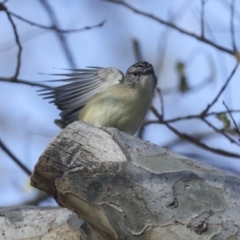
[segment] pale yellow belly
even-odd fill
[[[106,91],[97,95],[90,100],[84,107],[80,112],[79,119],[83,121],[92,125],[101,127],[102,126],[119,128],[117,129],[133,134],[135,133],[142,123],[148,110],[151,100],[150,96],[144,100],[144,94],[139,94],[132,92],[123,92],[113,87],[114,88],[108,89],[112,91]]]

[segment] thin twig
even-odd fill
[[[230,142],[235,144],[239,146],[240,146],[240,144],[233,139],[225,133],[225,131],[221,129],[221,130],[217,128],[207,120],[204,118],[202,118],[203,123],[204,122],[216,132],[217,132],[221,135],[222,135],[227,138]]]
[[[166,120],[163,121],[169,123],[171,123],[179,121],[194,119],[201,119],[202,117],[202,115],[201,114],[197,114],[195,115],[189,115],[181,117],[174,118]],[[154,124],[158,124],[163,122],[161,119],[161,121],[159,120],[148,120],[146,121],[145,121],[144,125]],[[220,111],[221,112],[212,112],[205,115],[205,117],[207,117],[220,114],[226,114],[228,113],[228,111]],[[229,113],[230,112],[233,113],[240,113],[240,110],[229,110]],[[155,116],[156,116],[159,118],[158,116],[161,116],[158,112],[157,115],[154,112]]]
[[[233,51],[236,52],[237,52],[237,49],[235,39],[234,21],[235,13],[235,0],[232,0],[230,6],[231,11],[230,20],[230,25],[231,33],[232,43]]]
[[[54,29],[55,32],[57,36],[63,51],[69,63],[72,68],[76,68],[76,64],[73,56],[71,52],[70,48],[67,43],[67,41],[65,37],[62,33],[57,31]],[[59,25],[58,22],[57,16],[56,16],[54,11],[50,4],[47,0],[39,0],[39,1],[49,16],[50,19],[52,23],[52,26],[57,29]]]
[[[86,30],[90,30],[94,28],[102,27],[105,24],[106,20],[103,21],[95,25],[91,26],[86,26],[81,28],[73,29],[69,29],[63,30],[65,29],[56,28],[56,26],[47,26],[37,23],[34,22],[20,16],[12,12],[9,12],[12,16],[24,22],[36,27],[48,30],[54,30],[61,33],[75,33],[80,32]]]
[[[0,11],[6,11],[6,9],[5,4],[4,6],[5,1],[1,2],[0,3]]]
[[[146,125],[154,123],[161,123],[168,127],[171,131],[175,133],[180,139],[183,139],[188,141],[202,148],[211,152],[225,156],[237,158],[240,158],[240,155],[239,155],[235,153],[225,151],[225,150],[213,148],[199,141],[201,140],[194,138],[194,137],[184,133],[179,132],[178,130],[171,126],[167,120],[163,121],[162,118],[161,114],[159,114],[157,110],[152,106],[151,105],[151,110],[158,119],[158,121],[148,121],[143,124]],[[206,116],[206,115],[204,116],[200,114],[201,115],[195,115],[195,117],[204,121]],[[191,119],[191,116],[187,116],[190,117]],[[179,117],[178,120],[180,119]],[[192,116],[194,116],[193,114]],[[182,118],[181,120],[183,120]]]
[[[157,123],[162,123],[166,121],[163,121],[162,116],[153,105],[151,105],[150,110],[158,119],[160,121]],[[144,125],[146,125],[145,123]]]
[[[37,197],[36,195],[33,199],[31,199],[26,201],[20,204],[24,205],[28,205],[35,206],[39,205],[42,201],[48,200],[47,199],[52,197],[46,193],[42,191],[38,191]]]
[[[202,113],[203,116],[206,115],[206,114],[211,107],[216,103],[220,96],[223,92],[232,78],[236,71],[239,65],[239,63],[237,62],[232,71],[230,75],[227,79],[225,83],[222,87],[217,95],[210,104],[208,104],[206,108]]]
[[[162,93],[161,88],[157,87],[156,89],[158,93],[160,101],[161,110],[162,120],[164,119],[164,113],[165,115],[164,106],[164,102]]]
[[[137,39],[133,39],[132,41],[134,54],[136,62],[144,61],[143,60],[143,59],[140,47],[139,41]]]
[[[52,87],[49,86],[44,84],[32,82],[31,81],[18,79],[6,78],[0,77],[0,81],[5,82],[12,83],[23,84],[35,87],[50,88]]]
[[[239,135],[240,137],[240,131],[231,113],[231,112],[228,107],[223,100],[223,104],[226,108],[228,112],[228,113],[230,116],[233,122],[236,129],[236,131]],[[240,139],[239,140],[240,142]]]
[[[212,112],[205,115],[206,117],[220,114],[224,114],[228,113],[228,111],[222,111],[218,112]],[[229,112],[234,113],[239,113],[240,111],[240,110],[230,110]]]
[[[204,20],[205,16],[205,0],[201,0],[201,37],[204,38],[205,32],[205,28],[204,24],[205,18]]]
[[[1,140],[0,138],[0,147],[14,162],[29,176],[31,176],[31,171],[16,157],[6,146]]]
[[[21,58],[22,48],[19,37],[16,26],[12,18],[10,13],[9,13],[7,9],[5,11],[10,22],[12,26],[14,33],[15,39],[18,49],[17,58],[17,62],[15,72],[12,78],[12,80],[17,79],[18,75],[19,75],[21,63]]]
[[[170,130],[176,134],[179,138],[187,140],[192,143],[200,147],[213,153],[228,157],[236,158],[240,158],[240,155],[236,153],[224,151],[225,150],[210,147],[191,136],[187,134],[183,133],[180,132],[169,124],[168,123],[164,123]]]
[[[164,20],[160,18],[153,15],[154,14],[147,13],[137,9],[124,1],[114,0],[105,0],[105,1],[113,3],[120,4],[124,6],[138,14],[145,16],[154,20],[169,27],[178,31],[184,34],[194,38],[211,46],[217,49],[227,53],[235,56],[236,54],[235,52],[230,49],[227,48],[219,45],[201,36],[197,35],[194,33],[187,31],[186,30],[181,28],[170,22]]]
[[[193,136],[195,139],[200,140],[206,139],[209,138],[207,139],[214,137],[218,137],[218,134],[217,133],[212,131],[211,132],[207,131],[209,132],[203,132],[196,134],[196,132]],[[166,148],[170,148],[171,149],[175,146],[181,144],[186,144],[183,142],[188,140],[177,138],[175,139],[170,141],[162,146],[162,147]],[[234,130],[230,129],[228,129],[225,131],[230,133]]]
[[[141,139],[143,139],[146,129],[144,125],[142,125],[139,130],[137,135],[139,135],[137,136]]]
[[[156,65],[155,63],[156,69],[157,74],[158,72],[158,77],[161,78],[161,75],[164,64],[164,62],[166,55],[169,42],[168,39],[171,33],[171,29],[168,27],[166,27],[162,32],[159,38],[159,42],[158,51],[157,49],[158,54],[156,54]],[[189,0],[185,0],[181,6],[177,9],[177,12],[169,14],[168,21],[175,22],[186,12],[193,2],[189,2]]]

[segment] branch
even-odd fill
[[[223,105],[226,107],[227,111],[229,114],[233,122],[236,129],[236,131],[239,135],[240,137],[240,131],[231,113],[231,112],[228,107],[223,100]],[[239,140],[240,142],[240,139]]]
[[[210,127],[216,132],[220,134],[221,135],[222,135],[227,138],[230,142],[238,145],[239,147],[240,145],[240,144],[233,139],[224,132],[224,130],[219,129],[215,127],[215,126],[205,119],[203,118],[202,120]]]
[[[234,12],[235,8],[235,0],[231,0],[231,4],[230,7],[231,9],[230,22],[231,35],[232,41],[232,45],[234,52],[237,52],[237,49],[235,39],[234,23],[235,11]]]
[[[31,176],[31,171],[16,157],[6,146],[1,140],[0,138],[0,147],[14,162],[29,176]]]
[[[40,203],[48,199],[49,198],[51,198],[51,196],[50,196],[44,192],[40,191],[38,191],[36,196],[32,199],[26,201],[21,204],[23,205],[38,206]]]
[[[137,133],[137,136],[141,139],[145,138],[144,137],[144,136],[146,129],[145,125],[142,125]]]
[[[75,64],[71,55],[68,47],[63,36],[62,37],[61,33],[70,33],[77,32],[103,26],[105,24],[106,20],[96,25],[91,26],[87,26],[83,28],[77,29],[73,29],[63,30],[58,28],[57,25],[57,20],[53,10],[51,8],[46,1],[42,0],[41,2],[44,6],[50,17],[53,23],[51,27],[47,26],[33,22],[18,15],[8,10],[4,4],[5,2],[0,3],[0,11],[4,11],[6,14],[11,25],[13,29],[16,44],[18,48],[17,58],[17,62],[15,71],[14,75],[10,78],[7,79],[1,78],[0,81],[17,81],[17,78],[19,74],[21,65],[21,61],[22,47],[17,29],[17,28],[12,18],[13,17],[14,17],[24,22],[37,27],[49,30],[53,30],[57,33],[65,53],[71,65],[71,66],[75,67]],[[21,83],[31,85],[45,87],[44,85],[40,84],[34,84],[27,82],[22,81]]]
[[[211,46],[219,50],[227,53],[236,57],[237,53],[232,50],[225,47],[219,45],[201,36],[197,35],[194,33],[187,31],[186,30],[181,28],[170,22],[164,20],[153,15],[154,14],[147,13],[137,9],[126,2],[125,1],[115,0],[105,0],[105,1],[122,5],[127,8],[140,15],[145,16],[158,22],[182,33],[186,35],[194,38]]]
[[[204,24],[205,10],[205,0],[201,0],[201,37],[204,38],[205,32]]]
[[[209,125],[211,127],[217,132],[221,133],[223,135],[231,142],[240,145],[240,144],[235,141],[235,140],[231,138],[226,134],[216,128],[209,122],[204,118],[211,115],[214,113],[211,113],[207,115],[200,115],[202,114],[196,115],[192,115],[179,118],[177,118],[170,120],[164,120],[162,119],[162,115],[158,113],[158,112],[154,106],[151,106],[151,110],[153,113],[158,119],[159,120],[151,120],[144,123],[144,125],[153,124],[153,123],[158,124],[160,123],[165,125],[181,139],[187,140],[188,141],[202,148],[211,152],[225,156],[231,157],[238,158],[240,157],[240,155],[236,154],[237,153],[228,152],[224,150],[212,148],[201,142],[200,141],[200,140],[193,137],[187,134],[183,133],[180,132],[169,124],[171,122],[182,120],[191,119],[195,118],[203,121]]]
[[[21,58],[22,48],[19,37],[16,26],[14,22],[11,17],[11,15],[8,11],[6,7],[5,10],[5,11],[10,22],[10,23],[12,26],[14,33],[15,39],[18,49],[17,58],[17,62],[15,72],[12,78],[12,80],[17,79],[17,78],[19,74],[21,63]]]
[[[179,121],[187,120],[192,119],[197,119],[201,118],[201,114],[198,114],[194,115],[189,115],[181,117],[174,118],[166,120],[164,120],[164,122],[171,123]],[[229,110],[229,112],[228,111],[212,112],[205,115],[205,117],[207,117],[220,114],[225,114],[230,113],[228,112],[233,113],[240,113],[240,110]],[[147,120],[144,124],[144,125],[155,124],[163,123],[162,119],[161,121],[157,120]],[[157,116],[159,118],[159,116],[162,116],[159,113],[156,115],[154,112],[155,116]]]
[[[55,32],[59,41],[63,51],[69,63],[72,68],[76,68],[76,64],[71,52],[71,51],[68,45],[65,37],[62,33],[55,30]],[[43,7],[49,16],[50,19],[54,28],[58,28],[58,20],[56,15],[50,4],[47,0],[39,0],[40,3]]]
[[[240,155],[236,153],[224,151],[225,150],[210,147],[191,136],[187,134],[180,132],[169,124],[165,122],[164,121],[164,125],[165,125],[180,138],[183,139],[188,140],[189,142],[194,144],[200,147],[213,153],[228,157],[236,158],[240,158]]]
[[[162,88],[156,88],[157,91],[159,96],[160,101],[161,111],[162,119],[164,119],[164,113],[165,115],[164,106],[164,102],[163,95],[161,89]]]
[[[20,16],[14,13],[9,11],[10,14],[14,17],[20,20],[33,26],[47,30],[53,30],[60,33],[75,33],[80,32],[86,30],[90,30],[96,28],[102,27],[106,22],[106,20],[103,21],[95,25],[82,27],[83,28],[71,29],[66,29],[66,30],[58,28],[55,26],[48,26],[37,23],[34,22]]]
[[[230,75],[227,79],[225,83],[222,87],[217,95],[210,104],[208,104],[206,108],[202,113],[202,115],[205,115],[208,111],[217,101],[223,92],[226,88],[232,78],[236,71],[239,65],[239,62],[237,62]]]
[[[6,78],[0,77],[0,81],[5,82],[12,83],[23,84],[35,87],[50,88],[52,87],[49,86],[44,84],[32,82],[31,81],[18,79]]]
[[[136,61],[137,62],[143,61],[142,53],[140,48],[140,44],[138,40],[136,39],[132,39],[132,43],[134,54]]]
[[[192,136],[196,139],[201,140],[212,138],[215,137],[218,137],[218,134],[217,133],[212,131],[210,133],[209,131],[207,132],[196,133]],[[185,144],[184,141],[188,142],[188,140],[184,139],[177,138],[172,140],[171,140],[167,143],[162,146],[162,147],[166,148],[171,149],[175,146],[182,144]],[[233,129],[227,129],[226,132],[229,132],[231,134],[233,131]]]

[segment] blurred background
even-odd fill
[[[0,142],[0,187],[1,191],[0,206],[26,204],[55,205],[55,201],[42,195],[29,185],[29,174],[16,164],[13,159],[21,161],[31,172],[39,157],[52,139],[60,130],[53,122],[58,116],[59,112],[55,106],[42,99],[38,94],[41,84],[54,85],[43,81],[57,78],[46,74],[63,73],[63,68],[84,68],[88,66],[113,67],[120,69],[124,73],[130,65],[142,60],[153,63],[158,80],[158,91],[156,91],[152,109],[147,116],[146,122],[137,135],[146,140],[194,159],[208,163],[232,174],[240,175],[240,147],[238,126],[240,119],[240,73],[235,62],[240,59],[239,49],[240,21],[240,2],[232,0],[151,0],[147,1],[131,0],[124,2],[93,0],[70,0],[66,1],[52,0],[9,0],[0,2]],[[138,12],[132,10],[137,8]]]

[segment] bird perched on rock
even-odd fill
[[[86,69],[69,69],[72,73],[62,74],[52,74],[59,76],[68,77],[63,79],[52,81],[59,81],[68,82],[67,84],[42,90],[44,99],[54,99],[49,103],[54,103],[60,111],[61,119],[55,120],[56,124],[63,128],[74,121],[79,120],[98,127],[114,127],[127,133],[134,134],[141,125],[151,104],[155,87],[157,83],[157,78],[154,72],[154,68],[150,63],[143,61],[135,64],[129,67],[125,75],[120,70],[111,67],[107,68],[93,67]]]

